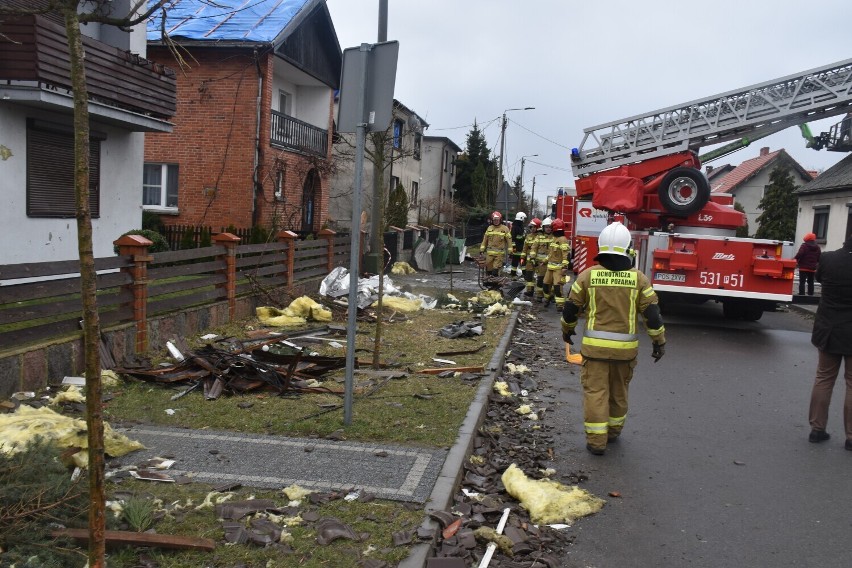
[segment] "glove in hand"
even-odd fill
[[[572,336],[575,335],[575,331],[574,327],[570,326],[564,321],[560,320],[562,332],[563,341],[573,346]]]
[[[653,344],[652,356],[655,363],[659,361],[665,354],[665,344],[664,343],[660,344]]]

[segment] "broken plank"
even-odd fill
[[[211,551],[215,550],[215,542],[210,539],[198,537],[144,533],[129,531],[116,531],[106,530],[104,534],[107,545],[124,545],[173,549]],[[56,537],[68,537],[76,540],[89,541],[89,529],[73,529],[67,528],[52,531],[52,535]]]
[[[422,373],[429,374],[438,374],[443,373],[448,371],[459,372],[482,372],[485,367],[481,366],[452,367],[435,368],[421,369],[416,372]]]
[[[478,348],[470,350],[449,351],[443,352],[437,352],[436,356],[442,357],[445,356],[449,356],[469,354],[473,354],[477,353],[483,349],[487,345],[483,344],[478,347]]]

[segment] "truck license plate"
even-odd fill
[[[668,273],[661,273],[659,272],[654,274],[654,280],[658,281],[677,282],[686,282],[686,274]]]

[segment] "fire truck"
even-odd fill
[[[649,277],[663,304],[678,301],[698,303],[710,300],[722,302],[725,317],[755,321],[781,302],[791,302],[796,261],[793,242],[735,237],[736,229],[746,224],[746,216],[733,208],[733,196],[712,193],[697,152],[702,147],[727,143],[712,152],[713,160],[745,146],[751,142],[792,126],[801,126],[811,148],[850,152],[849,142],[842,138],[841,125],[816,137],[810,136],[806,122],[852,112],[852,59],[847,60],[698,100],[584,129],[582,143],[571,151],[571,165],[575,177],[576,195],[558,194],[552,214],[566,222],[566,235],[572,240],[574,271],[579,272],[593,264],[598,234],[612,219],[622,220],[633,233],[637,267]]]

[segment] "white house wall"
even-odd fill
[[[835,250],[841,247],[846,237],[847,225],[852,204],[852,190],[845,191],[833,192],[829,195],[803,195],[799,197],[799,208],[797,217],[796,236],[796,242],[801,244],[804,234],[814,231],[813,230],[814,212],[816,207],[829,206],[829,215],[825,244],[820,245],[823,251]]]
[[[30,110],[14,105],[0,104],[0,144],[10,150],[12,156],[0,161],[0,194],[5,200],[0,212],[0,223],[15,235],[14,246],[0,247],[0,264],[10,264],[68,260],[79,258],[76,219],[27,218],[26,211],[26,120]],[[95,257],[113,256],[113,241],[126,231],[141,228],[142,169],[143,163],[144,137],[143,133],[131,133],[103,125],[92,124],[93,128],[107,134],[107,139],[101,142],[100,201],[100,219],[92,219],[93,233],[93,248]],[[37,112],[37,117],[47,119],[45,112]]]

